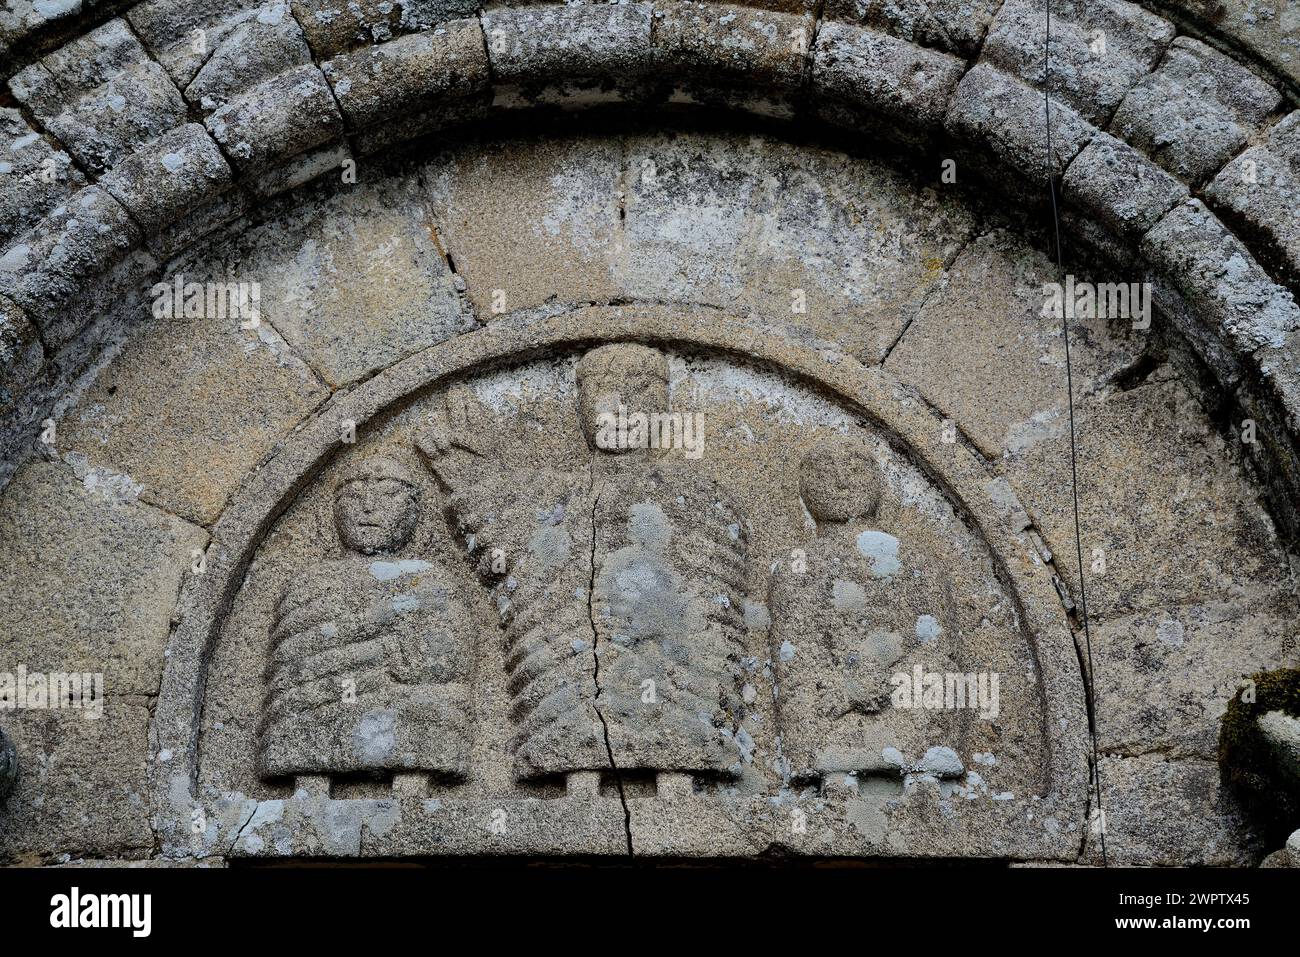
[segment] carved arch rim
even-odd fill
[[[189,857],[189,812],[205,803],[197,797],[198,751],[207,667],[252,558],[279,517],[340,450],[340,422],[352,419],[359,440],[407,403],[473,372],[606,342],[628,341],[711,352],[775,371],[827,397],[872,424],[896,450],[906,450],[916,466],[941,491],[992,558],[997,575],[1013,599],[1027,645],[1033,654],[1046,709],[1044,739],[1049,756],[1049,792],[1033,805],[1041,818],[1058,811],[1081,825],[1088,798],[1087,710],[1075,644],[1057,595],[1031,541],[1015,523],[1019,503],[997,505],[988,488],[995,478],[968,444],[941,441],[941,418],[882,368],[866,366],[849,356],[794,343],[710,307],[585,306],[547,318],[509,317],[410,355],[327,403],[277,446],[240,486],[214,526],[202,574],[191,574],[182,586],[167,647],[160,691],[150,731],[150,775],[164,855]],[[1073,858],[1078,850],[1078,832],[1027,840],[1026,850],[1009,849],[1009,856]],[[690,320],[705,312],[708,322]]]

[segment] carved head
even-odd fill
[[[800,467],[800,494],[806,506],[818,522],[842,522],[874,516],[879,504],[881,485],[878,465],[861,441],[845,437],[819,442],[804,458]]]
[[[582,430],[590,448],[597,449],[596,436],[602,413],[617,414],[620,404],[630,413],[654,414],[668,411],[668,365],[666,355],[655,349],[631,343],[619,343],[599,347],[586,353],[577,364],[578,410]],[[612,448],[604,450],[617,455],[626,449]]]
[[[418,522],[419,487],[411,472],[400,462],[388,456],[376,455],[363,460],[348,470],[335,490],[334,517],[340,540],[346,548],[364,555],[396,552],[408,543]]]

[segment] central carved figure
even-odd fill
[[[743,654],[741,609],[747,546],[746,521],[720,488],[691,463],[648,448],[603,448],[596,440],[602,413],[669,411],[668,367],[664,354],[641,345],[617,344],[588,351],[576,368],[578,422],[591,457],[576,469],[510,467],[489,458],[482,442],[478,404],[463,389],[448,392],[446,412],[419,444],[449,496],[449,508],[478,573],[493,593],[503,629],[515,732],[515,774],[521,778],[610,768],[693,773],[731,773],[740,757],[731,737],[739,712],[739,662]]]

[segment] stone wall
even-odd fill
[[[1229,6],[1054,3],[1049,154],[1046,150],[1041,2],[511,5],[182,4],[149,0],[0,23],[10,64],[4,135],[14,159],[0,182],[1,671],[104,673],[104,718],[31,710],[0,721],[17,744],[24,774],[0,816],[0,853],[10,860],[538,854],[901,856],[1096,861],[1082,667],[1091,639],[1095,720],[1110,858],[1137,864],[1255,864],[1267,849],[1218,777],[1218,721],[1248,676],[1296,662],[1291,552],[1299,529],[1296,350],[1300,347],[1296,26],[1279,3],[1274,31]],[[467,609],[442,613],[475,638],[465,753],[452,767],[384,763],[292,775],[259,773],[258,714],[273,665],[275,607],[294,575],[343,561],[322,504],[364,451],[400,447],[420,475],[421,424],[469,387],[513,442],[490,467],[533,477],[584,458],[573,420],[578,358],[594,344],[648,342],[669,363],[674,406],[688,398],[719,428],[701,472],[734,499],[749,543],[731,655],[738,700],[716,702],[729,760],[705,765],[640,758],[635,736],[610,738],[597,618],[576,712],[599,717],[609,764],[521,775],[509,733],[512,664],[492,621],[502,596],[476,583],[438,503],[450,491],[428,471],[419,528]],[[912,607],[952,636],[951,669],[1019,676],[1000,725],[907,731],[860,701],[845,713],[896,762],[824,764],[811,784],[790,763],[796,736],[776,702],[799,681],[782,636],[826,628],[783,593],[783,567],[824,537],[798,471],[820,442],[859,437],[885,476],[882,513],[937,555],[915,565],[947,582],[953,610]],[[1047,175],[1058,181],[1068,268],[1080,280],[1150,282],[1157,310],[1149,331],[1123,321],[1079,320],[1070,339],[1090,633],[1081,627],[1061,328],[1041,316],[1043,284],[1062,278],[1043,235]],[[262,322],[157,317],[155,283],[258,281]],[[928,650],[918,629],[900,649],[847,652],[888,672]],[[594,518],[587,596],[599,579]],[[582,752],[585,731],[570,730],[561,752]],[[857,607],[831,588],[837,615]]]

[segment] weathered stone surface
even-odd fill
[[[1171,0],[1181,13],[1188,15],[1195,26],[1219,32],[1251,52],[1294,82],[1300,82],[1300,15],[1291,0]]]
[[[1181,36],[1171,44],[1159,68],[1136,85],[1119,106],[1108,129],[1152,157],[1160,166],[1189,183],[1197,184],[1223,166],[1234,155],[1281,102],[1280,93],[1238,63],[1198,41]]]
[[[996,162],[1021,172],[1034,181],[1044,183],[1049,175],[1060,175],[1096,133],[1095,129],[1076,112],[1055,97],[1051,97],[1051,153],[1049,162],[1045,146],[1047,106],[1041,93],[985,64],[979,64],[967,72],[960,82],[945,121],[946,128],[956,136],[967,138],[993,155]]]
[[[600,301],[615,297],[618,289],[614,271],[621,228],[618,192],[622,151],[618,143],[598,140],[572,144],[518,142],[498,151],[471,151],[456,155],[429,177],[431,211],[443,241],[455,252],[457,273],[478,316],[485,321],[502,312],[538,306],[554,295],[562,302]],[[510,192],[497,187],[504,179],[514,183]]]
[[[489,79],[488,61],[484,51],[482,31],[476,20],[459,20],[429,31],[402,37],[352,54],[344,54],[324,64],[323,70],[349,126],[357,130],[400,115],[407,123],[411,114],[487,91]]]
[[[1130,243],[1135,243],[1177,204],[1189,197],[1187,188],[1130,146],[1106,134],[1098,134],[1067,168],[1062,185],[1063,198],[1068,202],[1082,204],[1089,214],[1100,213],[1102,225]]]
[[[318,59],[330,58],[358,46],[386,43],[396,36],[426,30],[443,22],[473,16],[480,5],[472,0],[330,0],[293,0],[292,6],[295,17],[301,25]]]
[[[813,87],[816,95],[850,106],[851,110],[881,117],[888,127],[896,127],[904,118],[925,130],[938,130],[957,85],[966,69],[966,63],[953,57],[925,49],[883,34],[828,22],[820,29],[812,55]]]
[[[1053,95],[1067,103],[1094,125],[1104,126],[1131,87],[1154,68],[1174,35],[1173,25],[1125,0],[1054,0],[1051,12],[1052,36],[1047,83]],[[1047,15],[1047,0],[1008,0],[1001,7],[988,31],[982,50],[982,60],[1006,70],[1025,82],[1039,88],[1043,86]]]
[[[125,11],[124,16],[144,44],[167,71],[178,88],[183,90],[191,82],[212,53],[220,47],[231,33],[250,20],[260,17],[278,18],[287,4],[261,0],[143,0]]]
[[[1080,512],[1089,614],[1099,621],[1134,612],[1178,607],[1216,597],[1249,603],[1248,596],[1269,597],[1286,587],[1286,571],[1271,522],[1252,494],[1244,488],[1225,441],[1209,428],[1183,382],[1158,380],[1126,391],[1112,391],[1076,405]],[[1057,570],[1070,586],[1075,602],[1079,601],[1066,422],[1058,415],[1004,465],[1010,485],[1033,504],[1033,516],[1050,550],[1058,555]],[[1104,554],[1105,572],[1092,572],[1098,549]],[[1228,667],[1225,680],[1237,676],[1236,664]],[[1131,474],[1144,476],[1141,482],[1130,481]]]
[[[1159,756],[1101,759],[1101,778],[1106,848],[1110,864],[1130,866],[1253,866],[1263,851],[1233,797],[1219,785],[1219,767],[1213,762],[1167,760]],[[1101,863],[1099,844],[1095,829],[1089,835],[1084,859],[1091,863]]]
[[[24,312],[11,300],[0,295],[0,413],[7,411],[39,375],[45,358],[44,348],[36,331]]]
[[[140,241],[140,231],[123,207],[99,186],[90,186],[74,194],[50,212],[46,219],[12,243],[0,259],[0,289],[18,303],[40,326],[47,346],[63,345],[88,320],[84,311],[70,307],[72,298],[90,282],[122,260],[126,253]]]
[[[65,152],[55,147],[42,135],[31,128],[18,111],[10,108],[0,108],[0,244],[5,244],[31,227],[63,198],[84,183],[84,177]]]
[[[215,112],[205,120],[205,124],[232,163],[240,170],[252,176],[263,174],[278,164],[336,140],[343,134],[343,121],[331,91],[317,66],[309,65],[292,69],[261,84]]]
[[[473,321],[459,298],[459,278],[452,274],[439,248],[426,198],[410,185],[360,184],[350,193],[339,195],[319,209],[306,209],[282,222],[253,231],[239,243],[240,273],[261,282],[261,313],[298,354],[333,387],[360,379],[410,354],[473,327]]]
[[[242,331],[240,318],[195,317],[146,321],[118,360],[64,417],[59,426],[58,443],[62,454],[83,457],[88,465],[129,476],[141,498],[197,523],[210,524],[220,513],[229,495],[278,440],[327,397],[328,391],[266,324],[269,302],[262,300],[263,326]],[[208,276],[195,272],[181,272],[184,282],[203,282]],[[164,395],[157,395],[158,382],[172,383]],[[224,449],[218,460],[212,461],[212,448]],[[248,402],[248,395],[261,396],[256,403]]]
[[[1238,239],[1225,229],[1201,202],[1193,198],[1174,208],[1142,240],[1142,252],[1158,271],[1170,280],[1200,318],[1195,329],[1186,324],[1186,317],[1174,311],[1175,322],[1183,318],[1185,334],[1205,336],[1204,345],[1212,361],[1232,382],[1239,371],[1233,355],[1239,350],[1248,354],[1263,346],[1280,347],[1300,325],[1300,311],[1290,293],[1274,284]]]
[[[1016,454],[1063,429],[1066,413],[1065,351],[1060,319],[1042,314],[1048,298],[1044,285],[1063,279],[1046,256],[1028,251],[1007,232],[997,231],[983,235],[964,248],[888,357],[885,367],[921,393],[990,459]],[[1076,394],[1085,395],[1097,391],[1139,356],[1144,342],[1127,321],[1074,320],[1071,353]],[[962,328],[962,349],[952,349],[953,329]],[[1002,382],[1016,382],[1015,389],[999,388]],[[1095,277],[1079,276],[1081,283]]]
[[[204,548],[208,536],[197,527],[138,501],[139,488],[128,475],[93,466],[74,455],[65,463],[35,462],[21,468],[0,499],[0,523],[5,574],[0,581],[0,631],[5,637],[1,670],[12,674],[20,663],[30,672],[102,672],[104,693],[109,696],[157,694],[162,652],[180,585],[195,560],[191,550]]]
[[[617,341],[589,349],[591,330],[668,331],[671,309],[596,309],[578,326],[555,320],[581,346],[509,368],[498,365],[426,395],[420,357],[376,377],[297,435],[333,444],[333,415],[350,415],[353,399],[375,409],[388,405],[371,390],[415,388],[423,397],[377,425],[359,423],[359,443],[307,483],[269,462],[256,479],[303,488],[273,529],[243,500],[219,523],[211,589],[237,573],[243,586],[227,617],[194,592],[170,659],[190,668],[189,634],[216,628],[217,649],[207,670],[199,792],[213,827],[203,836],[173,831],[173,815],[190,807],[176,792],[188,753],[170,745],[161,776],[166,853],[277,857],[314,852],[369,856],[482,848],[484,828],[513,853],[624,853],[640,841],[650,854],[736,854],[786,838],[791,812],[822,802],[788,792],[773,706],[775,674],[762,605],[771,568],[811,538],[800,500],[829,522],[836,500],[800,488],[797,463],[825,436],[861,436],[880,477],[882,532],[873,567],[891,574],[889,542],[945,545],[972,559],[951,581],[960,616],[982,623],[966,647],[967,667],[1002,671],[1010,683],[998,726],[974,714],[958,722],[921,709],[903,716],[919,733],[881,780],[832,800],[796,853],[968,854],[988,844],[1054,857],[1077,845],[1080,805],[1058,798],[1062,781],[1081,787],[1082,754],[1044,776],[1041,708],[1054,708],[1051,723],[1081,745],[1083,700],[1066,691],[1067,713],[1038,695],[1031,657],[991,562],[942,494],[890,446],[845,418],[845,409],[722,355],[687,357]],[[385,615],[353,635],[351,612],[329,612],[327,626],[276,639],[285,628],[317,622],[318,600],[284,606],[307,566],[330,578],[349,552],[376,553],[364,574],[397,587],[404,574],[454,583],[474,616],[450,611],[447,619],[471,630],[478,655],[466,772],[357,781],[342,773],[357,760],[398,761],[404,736],[376,719],[331,751],[328,776],[299,776],[291,786],[258,771],[259,713],[280,720],[263,666],[283,640],[325,647],[342,640],[359,655],[357,693],[389,693],[360,679],[370,655],[411,663],[383,634],[404,628],[402,616]],[[712,450],[696,457],[611,444],[601,412],[667,406],[708,415]],[[362,499],[375,516],[363,535],[338,522],[341,491],[357,469],[389,490]],[[540,336],[505,322],[477,338],[511,350]],[[993,505],[965,471],[948,475],[987,520]],[[1047,583],[1015,574],[1033,616],[1040,613]],[[189,729],[175,709],[186,700],[167,690],[159,727]],[[934,624],[906,616],[916,641],[939,635],[946,617],[937,607]],[[743,479],[739,463],[778,446],[769,468]],[[868,401],[910,415],[887,388]],[[392,610],[418,614],[423,600],[417,590]],[[841,575],[865,588],[866,563]],[[322,707],[334,707],[337,686],[322,685]],[[771,606],[773,622],[794,609],[780,600]],[[863,462],[845,465],[852,488]],[[458,740],[457,724],[443,721],[442,734]],[[400,368],[415,374],[405,386],[392,378]],[[622,834],[620,804],[634,821]],[[1029,806],[1039,827],[1022,827]]]
[[[14,733],[42,776],[10,806],[21,838],[0,838],[4,861],[337,857],[605,855],[999,858],[1087,863],[1088,744],[1058,319],[1042,317],[1045,239],[1020,207],[1046,203],[1045,176],[1063,175],[1066,254],[1080,278],[1153,280],[1154,333],[1083,319],[1072,325],[1098,733],[1130,830],[1112,841],[1113,858],[1138,863],[1251,863],[1294,828],[1249,803],[1263,846],[1216,790],[1214,734],[1243,671],[1294,674],[1296,602],[1281,539],[1294,535],[1300,472],[1300,325],[1286,292],[1291,134],[1252,92],[1295,30],[1266,0],[1259,16],[1279,27],[1272,47],[1210,29],[1208,12],[1160,0],[1159,11],[1225,54],[1217,60],[1131,4],[1057,4],[1053,74],[1041,76],[1041,0],[995,3],[770,0],[757,5],[509,4],[481,12],[449,2],[148,0],[108,24],[118,0],[68,17],[51,8],[0,14],[0,61],[22,67],[5,133],[26,152],[0,177],[1,285],[0,483],[17,468],[24,535],[44,548],[0,567],[5,588],[74,624],[118,615],[89,645],[129,687],[107,696],[114,745],[26,707]],[[153,281],[259,280],[262,322],[148,320]],[[599,415],[620,408],[702,415],[704,445],[645,451],[602,438]],[[969,689],[975,705],[933,708],[894,697],[913,664]],[[1148,132],[1100,131],[1124,91],[1140,119],[1208,168],[1185,174]],[[57,627],[48,641],[23,618],[20,642],[0,626],[0,657],[83,654]],[[196,573],[185,544],[206,534],[185,520],[210,525],[213,541]],[[1054,157],[1046,159],[1042,84],[1051,85]],[[1106,256],[1114,277],[1082,265],[1085,246]],[[169,82],[190,101],[163,124]],[[1250,418],[1258,444],[1222,443]],[[1246,0],[1226,0],[1222,22],[1239,25]],[[47,582],[73,560],[74,589]],[[736,112],[810,121],[771,126]],[[186,246],[236,219],[210,246]]]
[[[720,106],[733,106],[765,115],[788,116],[794,111],[788,98],[798,91],[806,73],[808,46],[813,36],[812,16],[772,12],[746,7],[672,0],[655,6],[651,41],[656,75],[671,77],[679,86],[673,98],[683,102],[698,101]]]
[[[739,145],[723,145],[708,137],[683,136],[673,139],[642,137],[629,144],[625,226],[618,274],[621,287],[634,298],[656,301],[690,300],[753,313],[783,330],[874,363],[883,356],[975,228],[966,211],[945,206],[936,194],[925,191],[896,206],[896,197],[909,189],[880,166],[809,148],[795,148],[756,138]]]
[[[927,3],[922,0],[829,0],[824,7],[825,18],[864,24],[869,27],[927,47],[932,47],[970,59],[975,57],[1001,0],[933,0]]]
[[[498,8],[483,15],[483,32],[494,78],[499,82],[541,84],[560,79],[639,80],[649,70],[651,59],[651,4],[639,3]]]
[[[274,3],[260,9],[222,34],[200,69],[184,89],[184,95],[190,104],[206,112],[213,111],[237,98],[240,94],[293,68],[312,64],[311,54],[302,31],[286,3]]]
[[[1190,604],[1173,604],[1118,618],[1092,621],[1092,639],[1098,721],[1098,743],[1102,752],[1130,756],[1161,753],[1168,757],[1216,760],[1220,724],[1230,700],[1253,674],[1275,668],[1292,657],[1292,631],[1297,612],[1295,601],[1279,588],[1271,597],[1257,591],[1249,602],[1236,601],[1231,591],[1212,601],[1196,599]],[[1090,604],[1095,576],[1089,580]]]
[[[122,204],[138,225],[152,233],[167,227],[184,215],[190,215],[231,182],[231,171],[221,152],[203,127],[198,124],[186,124],[141,147],[103,178],[100,185]]]
[[[1206,194],[1212,204],[1244,239],[1295,288],[1300,287],[1300,218],[1294,214],[1300,206],[1300,111],[1296,111],[1270,130],[1268,138],[1263,145],[1249,148],[1221,171],[1207,187]]]
[[[140,144],[185,121],[185,106],[174,84],[160,66],[150,58],[123,20],[117,19],[76,40],[11,78],[10,86],[18,100],[28,106],[84,167],[93,173],[103,173]]]
[[[153,853],[154,836],[149,824],[149,795],[147,779],[149,707],[145,698],[131,697],[107,701],[98,720],[85,720],[80,712],[46,711],[6,712],[6,728],[14,741],[20,760],[20,776],[14,790],[0,810],[0,861],[29,866],[66,861],[71,857],[145,858]]]

